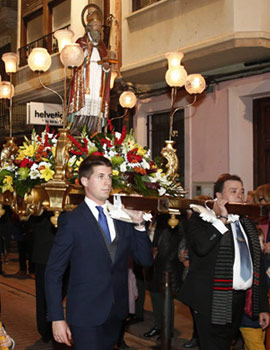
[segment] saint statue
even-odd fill
[[[108,52],[106,46],[101,38],[102,22],[102,11],[96,4],[89,4],[82,10],[82,23],[85,29],[85,35],[76,41],[82,48],[84,52],[84,61],[82,65],[75,69],[71,85],[68,106],[68,120],[72,122],[71,130],[71,134],[78,134],[85,125],[89,133],[100,132],[105,123],[109,113],[110,87],[110,76],[111,68],[108,59]],[[85,24],[84,15],[88,9],[88,13],[86,19],[87,24]]]

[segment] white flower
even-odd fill
[[[17,167],[13,164],[8,164],[9,165],[2,167],[4,168],[0,168],[2,169],[0,170],[5,169],[12,172],[16,170]]]
[[[73,166],[77,159],[76,155],[74,155],[70,158],[69,158],[68,162],[68,166],[71,167]]]
[[[141,163],[143,164],[141,164],[144,169],[150,169],[150,164],[143,158]]]
[[[34,169],[30,171],[29,175],[31,179],[35,179],[40,178],[40,174],[38,170],[39,169]]]
[[[38,167],[44,166],[45,167],[49,166],[50,167],[51,167],[51,163],[43,161],[41,162],[40,162]]]
[[[120,171],[122,172],[126,172],[127,170],[127,166],[126,162],[123,162],[120,166]]]
[[[39,166],[38,165],[37,163],[33,163],[30,169],[32,171],[36,170]]]
[[[162,196],[166,193],[166,189],[162,187],[158,189],[159,195]]]
[[[115,132],[115,137],[118,141],[121,137],[121,133],[117,132]]]

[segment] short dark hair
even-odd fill
[[[84,177],[88,178],[92,175],[94,171],[94,167],[99,166],[104,166],[112,168],[112,164],[108,158],[102,156],[94,155],[90,155],[84,159],[80,165],[79,170],[79,180],[81,183],[81,178]]]
[[[238,181],[242,183],[244,183],[243,182],[240,177],[236,175],[232,175],[228,173],[224,173],[219,176],[214,185],[214,190],[213,197],[216,198],[216,193],[222,193],[224,187],[224,183],[227,181],[231,180],[232,181]]]

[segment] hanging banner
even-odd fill
[[[28,124],[41,125],[47,125],[45,124],[54,125],[58,126],[57,125],[61,126],[63,122],[62,113],[62,105],[36,102],[29,102],[31,103],[27,103],[27,118],[26,123]]]

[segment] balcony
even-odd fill
[[[58,51],[58,45],[57,41],[54,36],[55,31],[53,32],[48,34],[20,48],[19,49],[19,66],[22,67],[26,65],[27,65],[27,59],[33,48],[40,47],[46,48],[50,54],[57,53]],[[61,28],[59,29],[65,29],[69,28],[70,24]]]
[[[130,14],[128,4],[123,2],[122,40],[123,64],[121,70],[124,79],[139,84],[157,84],[163,82],[167,63],[165,57],[166,52],[179,50],[185,54],[183,62],[189,73],[199,71],[206,75],[220,73],[227,69],[245,70],[250,63],[255,64],[267,60],[270,66],[269,52],[270,44],[270,26],[269,17],[270,5],[269,0],[259,0],[246,6],[246,0],[221,0],[217,1],[211,0],[205,1],[191,0],[187,1],[163,0]]]

